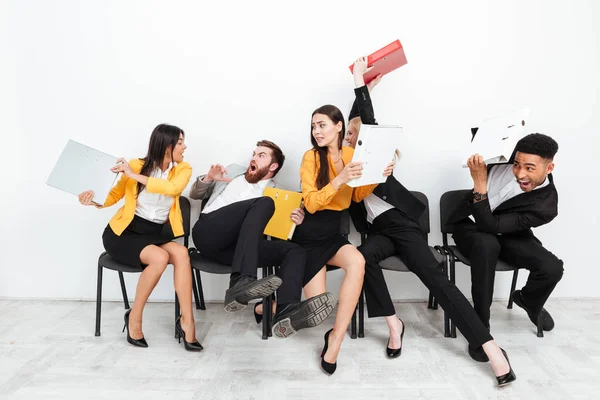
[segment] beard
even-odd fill
[[[269,166],[264,167],[259,169],[256,165],[251,163],[245,173],[245,178],[247,182],[253,184],[257,183],[265,177],[269,172]]]

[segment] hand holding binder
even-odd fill
[[[404,50],[399,40],[397,40],[368,56],[368,66],[371,67],[364,75],[364,82],[367,84],[380,75],[384,75],[408,63],[407,62]],[[354,69],[354,65],[350,65],[350,70],[353,74]]]
[[[302,206],[302,194],[297,192],[289,191],[281,189],[266,187],[262,195],[270,197],[275,201],[275,212],[264,230],[264,234],[284,240],[289,240],[292,238],[296,225],[291,216],[294,211]],[[297,215],[295,219],[300,218]]]

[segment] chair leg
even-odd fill
[[[272,334],[271,330],[272,314],[272,296],[268,296],[262,299],[263,310],[262,331],[262,339],[267,340]],[[271,272],[270,268],[262,268],[262,277],[264,278],[268,276]]]
[[[272,330],[273,320],[274,316],[272,310],[273,306],[273,302],[276,300],[275,295],[275,293],[270,296],[270,300],[268,310],[267,318],[268,324],[267,328],[269,337],[272,337]],[[268,275],[274,275],[275,273],[275,267],[271,266],[272,267],[268,267]]]
[[[263,310],[262,331],[262,339],[266,341],[269,337],[269,319],[272,309],[272,307],[271,296],[266,296],[268,297],[263,298],[262,302],[263,306]]]
[[[364,291],[361,291],[360,298],[359,296],[358,311],[358,337],[360,338],[364,338]]]
[[[130,307],[128,300],[128,298],[126,288],[124,281],[124,277],[122,271],[118,271],[122,293],[124,305],[125,309],[129,309]]]
[[[542,313],[540,312],[537,318],[537,337],[542,338],[544,337],[543,330],[543,322]]]
[[[452,258],[450,261],[450,279],[453,284],[455,284],[455,262]],[[456,331],[456,327],[452,320],[450,320],[450,335],[453,339],[457,337]]]
[[[202,310],[206,310],[205,302],[204,297],[200,271],[196,270],[195,270],[198,292],[200,300],[200,309]]]
[[[197,310],[200,310],[200,301],[198,292],[197,283],[194,275],[195,273],[193,268],[191,268],[192,278],[192,287],[195,305]]]
[[[351,339],[356,339],[357,337],[357,310],[358,306],[357,306],[354,311],[352,316],[351,323]]]
[[[512,309],[513,307],[512,293],[515,292],[518,275],[519,270],[517,269],[515,269],[513,275],[513,276],[510,293],[509,294],[509,299],[507,307],[508,309]]]
[[[95,334],[96,337],[101,335],[100,331],[101,313],[102,291],[102,285],[103,267],[99,264],[98,264],[97,287],[96,311]]]
[[[176,339],[178,338],[178,334],[175,324],[181,312],[180,309],[180,305],[177,294],[175,292],[175,312],[174,331],[175,332],[174,334]]]

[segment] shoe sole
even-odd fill
[[[272,334],[277,338],[283,339],[296,334],[298,330],[317,326],[323,322],[332,312],[335,304],[335,297],[330,293],[324,293],[306,301],[296,312],[288,317],[281,320],[272,326]]]
[[[228,303],[226,303],[224,307],[226,311],[231,313],[239,311],[247,307],[249,301],[256,299],[261,299],[269,296],[279,288],[282,282],[281,278],[275,275],[272,275],[258,280]]]

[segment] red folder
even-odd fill
[[[365,85],[370,82],[380,74],[384,75],[406,64],[407,60],[402,46],[399,40],[397,40],[368,56],[368,67],[372,66],[375,68],[364,74]],[[353,64],[349,67],[351,72],[353,72]]]

